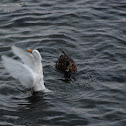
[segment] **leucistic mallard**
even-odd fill
[[[66,53],[62,51],[62,52],[57,61],[56,62],[56,69],[65,73],[76,72],[77,70],[77,66],[75,62],[74,63],[73,59],[70,58]]]

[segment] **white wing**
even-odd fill
[[[20,62],[10,58],[6,56],[2,56],[3,62],[4,65],[6,69],[10,74],[10,75],[16,79],[18,79],[22,84],[23,85],[28,88],[30,88],[34,86],[35,82],[35,78],[36,78],[35,74],[29,67],[24,64],[23,64]]]
[[[25,51],[22,49],[15,46],[13,46],[11,47],[14,54],[19,57],[22,61],[23,63],[24,61],[24,64],[28,65],[30,68],[34,70],[35,66],[34,62],[35,64],[35,60],[33,56],[33,55],[26,51]]]

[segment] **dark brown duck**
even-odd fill
[[[62,51],[62,54],[61,54],[56,62],[56,69],[60,70],[61,71],[66,73],[67,72],[76,72],[77,71],[77,67],[75,62],[65,53]]]

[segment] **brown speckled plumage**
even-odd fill
[[[62,53],[56,62],[56,69],[57,69],[63,72],[76,72],[77,68],[75,62],[66,54],[62,51]]]

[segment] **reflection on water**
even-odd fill
[[[58,125],[69,125],[74,126],[78,125],[101,126],[126,126],[126,103],[125,99],[126,93],[126,88],[125,84],[126,80],[126,68],[125,64],[126,54],[126,34],[126,25],[125,21],[126,17],[125,11],[126,5],[126,0],[116,1],[111,0],[107,1],[90,0],[84,1],[83,0],[77,1],[44,1],[35,1],[31,0],[26,2],[22,0],[17,1],[13,0],[7,0],[5,1],[0,1],[0,61],[1,59],[1,55],[7,55],[11,57],[14,57],[10,49],[11,45],[16,45],[24,49],[30,48],[33,49],[38,49],[43,58],[44,79],[46,87],[52,91],[51,93],[44,93],[40,92],[36,94],[31,94],[17,81],[10,77],[3,67],[1,60],[0,63],[0,125],[7,126],[19,125],[34,126],[47,125],[51,126]],[[63,51],[70,55],[77,64],[77,73],[72,75],[70,78],[66,77],[61,73],[55,69],[55,64],[61,52]]]

